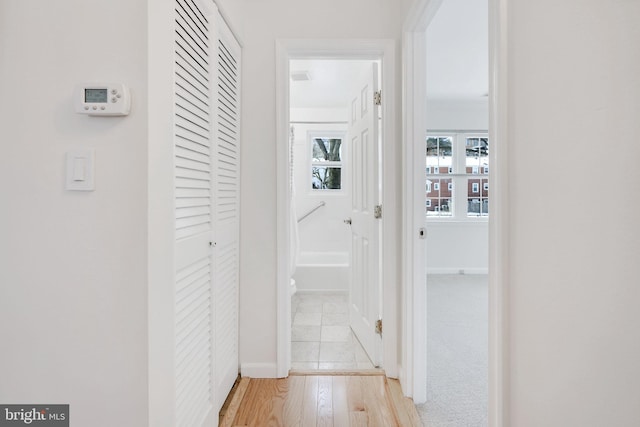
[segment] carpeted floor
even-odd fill
[[[488,288],[486,275],[429,275],[427,282],[428,313],[427,368],[428,386],[426,403],[416,407],[424,425],[428,427],[482,427],[488,425],[487,417],[488,327]]]

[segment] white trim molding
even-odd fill
[[[490,157],[490,182],[492,211],[489,217],[489,383],[489,397],[488,419],[490,427],[503,427],[508,425],[509,415],[509,361],[508,322],[509,232],[510,220],[509,216],[508,141],[508,0],[489,0],[489,74],[490,78],[489,99],[489,131],[491,144]]]
[[[419,0],[414,2],[404,25],[403,38],[403,186],[403,217],[402,244],[403,250],[402,279],[402,328],[401,333],[403,346],[400,370],[400,380],[403,392],[407,397],[412,397],[415,403],[422,403],[426,401],[427,350],[426,281],[426,242],[419,233],[425,226],[424,201],[424,178],[419,172],[424,173],[424,155],[416,142],[425,139],[427,130],[426,117],[426,29],[438,10],[443,0]]]
[[[258,378],[277,378],[277,367],[275,363],[242,363],[240,369],[241,377]]]
[[[425,58],[426,40],[424,31],[410,31],[403,34],[403,56],[404,60],[403,73],[403,156],[405,175],[403,181],[403,291],[402,306],[403,310],[401,335],[403,344],[400,371],[400,380],[404,394],[413,398],[415,403],[422,403],[426,401],[426,331],[427,324],[426,307],[425,239],[421,239],[419,235],[421,228],[425,228],[424,201],[424,179],[416,180],[416,169],[424,170],[424,156],[418,153],[418,145],[413,142],[419,140],[426,134],[425,116],[426,106],[426,69]]]
[[[397,133],[396,122],[399,117],[396,105],[396,71],[395,41],[387,39],[281,39],[276,41],[276,79],[277,161],[277,347],[277,377],[287,377],[290,366],[291,310],[289,290],[290,277],[289,254],[289,225],[290,221],[289,204],[290,193],[289,180],[289,152],[287,144],[289,136],[289,59],[325,58],[330,59],[362,59],[381,60],[382,74],[381,88],[384,98],[381,112],[383,119],[382,136],[384,141],[390,142],[382,146],[382,202],[385,207],[382,223],[383,258],[381,278],[383,286],[382,307],[386,332],[383,336],[383,366],[387,375],[394,378],[398,377],[398,333],[397,308],[399,247],[397,233],[399,199],[397,189],[396,147]]]

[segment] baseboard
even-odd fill
[[[241,366],[241,377],[260,378],[277,378],[277,367],[276,363],[242,363]]]
[[[427,268],[427,274],[440,275],[453,275],[462,274],[462,275],[466,274],[471,275],[478,274],[488,274],[488,268],[468,268],[464,269],[448,268]]]

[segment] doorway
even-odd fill
[[[376,327],[365,318],[365,326],[359,332],[357,312],[350,313],[351,306],[360,309],[362,304],[353,301],[358,295],[354,288],[354,260],[352,229],[360,219],[353,219],[355,202],[362,190],[359,167],[368,160],[363,158],[364,154],[355,124],[366,111],[359,105],[362,88],[369,101],[380,81],[368,83],[369,75],[379,67],[379,61],[340,59],[290,59],[289,64],[291,198],[292,234],[290,253],[292,269],[292,335],[291,352],[292,370],[343,370],[372,369],[376,360],[375,348],[366,349],[367,329]],[[372,297],[372,317],[377,318],[381,311],[375,307],[377,297]],[[372,186],[371,195],[379,201],[379,186]],[[376,138],[369,141],[372,148],[380,145]],[[352,98],[358,103],[352,115],[351,105]],[[372,281],[379,282],[375,270],[371,275]]]
[[[340,40],[280,40],[277,47],[278,194],[278,351],[277,376],[286,377],[292,365],[292,320],[294,316],[291,301],[292,285],[291,276],[297,252],[294,225],[300,217],[307,226],[319,220],[323,213],[332,218],[331,228],[338,228],[343,236],[348,235],[349,253],[355,232],[349,221],[349,212],[353,213],[352,186],[359,175],[351,173],[355,156],[350,156],[357,148],[350,150],[349,146],[357,146],[352,142],[343,144],[343,138],[349,138],[344,126],[351,123],[351,113],[348,105],[346,117],[331,120],[314,118],[292,117],[296,112],[290,108],[290,83],[293,73],[306,70],[294,70],[291,61],[310,60],[358,61],[371,64],[378,61],[381,73],[381,90],[389,94],[389,104],[380,106],[381,125],[374,127],[383,140],[390,139],[396,130],[393,106],[394,81],[393,77],[394,49],[392,41]],[[360,311],[370,313],[371,333],[375,334],[376,321],[383,316],[388,319],[389,332],[373,340],[372,365],[384,367],[388,376],[397,376],[395,301],[396,289],[389,280],[390,287],[383,285],[385,276],[396,276],[397,269],[394,261],[397,243],[392,224],[395,216],[392,209],[388,216],[378,221],[378,238],[385,241],[384,249],[370,251],[379,256],[380,262],[371,263],[362,269],[378,279],[379,287],[366,304],[354,304],[353,293],[347,291],[349,323],[354,319],[352,308],[356,305]],[[298,212],[291,201],[294,172],[291,167],[291,148],[295,146],[296,134],[308,155],[309,163],[304,163],[300,184],[304,186],[303,192],[312,194],[315,200],[305,199],[309,204]],[[378,194],[378,199],[370,199],[383,205],[387,199],[393,207],[397,191],[392,190],[396,181],[393,176],[380,173],[368,182]],[[372,164],[379,170],[384,169],[387,159],[395,158],[395,147],[383,145],[381,149],[376,149]],[[332,254],[323,254],[324,259],[334,268],[346,265],[350,271],[352,266],[357,264],[349,254],[347,264],[339,249]],[[333,149],[345,155],[325,159],[328,165],[315,164],[312,155],[314,146],[318,153],[323,151],[319,144],[329,153]],[[333,212],[325,208],[340,204],[334,195],[340,191],[347,195],[347,206],[351,203],[351,209]],[[366,95],[373,104],[373,93],[361,91],[359,95]],[[337,286],[331,281],[325,280],[323,286]],[[319,326],[322,339],[322,324],[301,326]],[[327,268],[320,267],[319,272],[328,273]],[[347,287],[352,286],[353,280],[347,279]],[[307,285],[296,282],[296,288]],[[303,125],[316,128],[303,130]],[[291,146],[292,135],[295,142]],[[321,238],[316,243],[323,244]],[[335,331],[339,335],[345,331]],[[317,194],[325,195],[318,199]],[[335,129],[326,129],[325,125]]]
[[[507,84],[506,3],[501,0],[489,0],[487,7],[488,17],[489,89],[488,93],[490,161],[491,214],[488,219],[488,344],[488,425],[503,426],[507,380],[507,368],[505,361],[507,350],[505,327],[507,316],[505,301],[507,271],[505,270],[508,244],[507,171]],[[426,234],[419,231],[425,226],[425,171],[424,148],[422,143],[405,145],[405,156],[408,172],[405,176],[405,199],[410,201],[405,209],[406,226],[405,233],[405,275],[412,278],[404,303],[405,336],[414,343],[405,356],[405,366],[403,390],[418,402],[426,402],[427,381],[427,318],[426,313],[427,295],[425,263],[425,240],[419,239]],[[425,100],[426,88],[427,29],[444,0],[419,0],[414,3],[409,19],[405,25],[404,49],[405,55],[405,83],[408,89],[404,105],[407,141],[424,141],[425,133],[429,127]]]

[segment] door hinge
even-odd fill
[[[376,205],[374,208],[374,218],[379,219],[382,217],[382,205]]]
[[[376,334],[382,335],[382,327],[383,329],[382,319],[378,319],[375,324],[375,330]]]
[[[381,98],[381,91],[375,91],[373,95],[374,105],[379,106],[380,106],[382,101]]]

